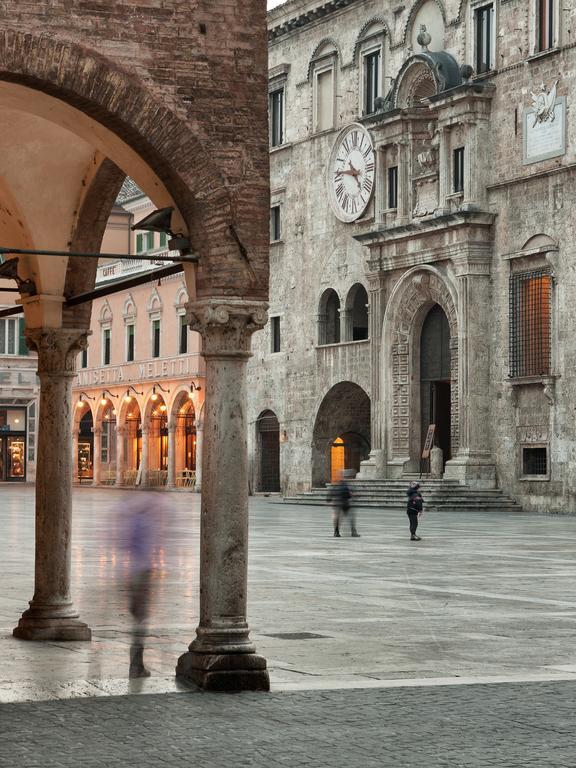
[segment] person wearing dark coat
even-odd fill
[[[354,511],[351,505],[351,492],[350,487],[346,481],[346,469],[342,474],[338,482],[331,487],[329,494],[329,500],[333,506],[333,515],[334,537],[340,537],[340,525],[343,517],[347,517],[350,523],[351,533],[351,537],[359,537],[356,527],[356,520]]]
[[[407,492],[408,499],[407,506],[407,514],[409,519],[410,537],[410,541],[419,541],[422,539],[416,534],[419,518],[422,514],[423,510],[423,498],[420,491],[420,484],[414,481],[410,483]]]

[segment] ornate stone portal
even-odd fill
[[[248,487],[246,366],[250,351],[252,333],[264,326],[267,320],[267,303],[228,299],[205,299],[188,304],[189,326],[202,335],[206,365],[206,392],[203,445],[203,482],[201,508],[200,619],[196,638],[178,662],[177,675],[189,679],[208,690],[269,690],[269,680],[265,659],[257,655],[250,639],[247,619]]]

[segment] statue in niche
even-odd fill
[[[536,94],[530,93],[532,100],[532,105],[534,112],[534,119],[533,128],[539,123],[554,122],[555,118],[555,107],[558,79],[547,93],[545,84],[542,82],[540,88],[540,92]]]
[[[437,169],[437,157],[440,138],[438,128],[431,121],[428,125],[428,130],[430,137],[429,148],[417,154],[417,161],[423,173],[428,173]]]

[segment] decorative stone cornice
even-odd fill
[[[50,329],[26,329],[25,334],[27,346],[38,353],[38,375],[45,373],[52,374],[67,374],[74,375],[77,354],[87,348],[87,341],[89,333],[86,329],[54,328]]]
[[[236,299],[221,299],[204,299],[189,303],[187,307],[187,320],[191,329],[200,333],[203,339],[203,355],[215,357],[250,357],[251,334],[265,326],[268,318],[267,312],[268,306],[267,302]]]
[[[329,0],[326,2],[321,2],[314,8],[301,12],[296,12],[294,16],[275,23],[275,15],[274,11],[268,14],[269,23],[268,38],[270,42],[284,35],[308,25],[356,2],[358,0]],[[282,9],[278,9],[278,16],[282,16]]]

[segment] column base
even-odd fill
[[[192,682],[203,690],[214,691],[269,691],[271,686],[265,658],[253,653],[246,654],[242,653],[213,654],[188,651],[179,658],[176,670],[176,675],[181,678]]]
[[[384,476],[384,452],[380,449],[376,449],[371,451],[368,459],[361,462],[360,466],[360,470],[356,476],[356,480],[369,480],[382,479]]]
[[[37,617],[30,615],[31,611],[26,611],[20,619],[18,625],[13,631],[13,636],[19,639],[34,641],[91,641],[91,630],[88,625],[76,618],[71,617],[61,618],[55,618]]]

